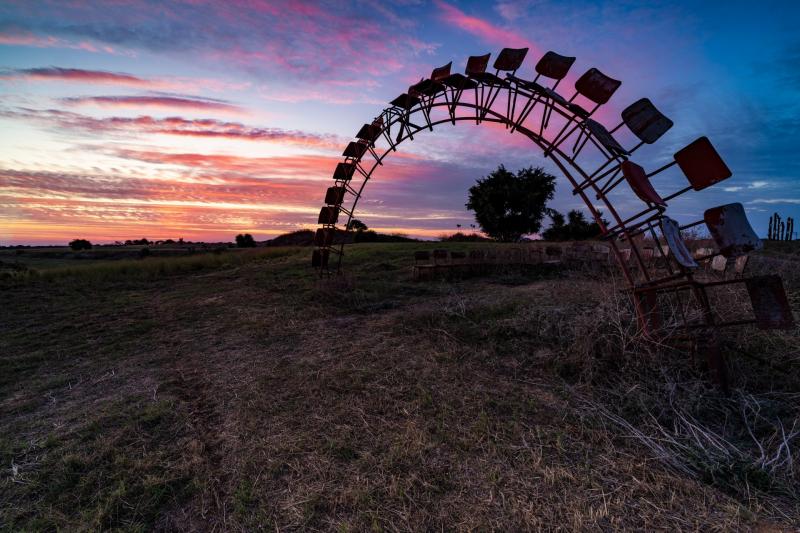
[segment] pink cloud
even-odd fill
[[[216,172],[198,178],[194,173],[181,179],[120,175],[113,172],[105,173],[83,173],[35,172],[0,169],[0,180],[4,195],[28,200],[47,201],[73,199],[77,202],[99,199],[176,203],[183,202],[208,204],[209,209],[220,203],[238,204],[243,207],[261,203],[271,203],[277,211],[281,205],[292,206],[308,204],[308,198],[321,195],[319,182],[294,179],[280,181],[268,180]]]
[[[302,226],[315,228],[316,216],[339,156],[306,155],[260,158],[240,157],[223,154],[169,153],[153,150],[117,149],[105,153],[154,165],[151,170],[127,171],[96,168],[86,172],[39,171],[0,169],[0,222],[12,240],[54,242],[79,236],[96,241],[136,237],[162,238],[193,235],[201,239],[210,239],[210,235],[226,235],[228,240],[242,228],[258,229],[265,234],[276,234]],[[362,213],[387,227],[393,224],[405,232],[422,235],[432,226],[452,227],[462,212],[442,209],[430,216],[424,207],[417,210],[367,201]],[[407,187],[404,182],[414,182],[422,174],[441,176],[443,168],[420,163],[399,161],[389,172],[381,174],[378,186],[372,190],[390,201],[405,204],[408,195],[418,195],[415,187]],[[452,196],[452,184],[443,188]],[[159,169],[162,164],[178,168]]]
[[[0,72],[0,79],[52,80],[98,84],[107,84],[140,87],[150,87],[158,83],[128,74],[122,73],[71,68],[49,67],[19,69]]]
[[[200,137],[285,143],[335,150],[341,150],[347,141],[337,136],[276,128],[254,127],[237,122],[225,121],[214,119],[189,119],[177,116],[162,118],[157,118],[145,115],[136,117],[113,117],[97,118],[82,114],[52,109],[43,111],[23,108],[16,111],[0,111],[0,116],[31,121],[42,125],[47,128],[57,128],[95,134],[117,133],[134,135],[151,134],[160,134],[189,137]]]
[[[96,45],[88,41],[73,41],[62,39],[47,35],[43,36],[37,35],[29,32],[12,31],[8,32],[0,32],[0,45],[15,46],[24,46],[40,48],[67,48],[88,51],[94,53],[104,52],[112,54],[116,53],[115,49],[108,45]]]
[[[232,82],[218,79],[174,77],[168,78],[145,78],[127,73],[51,66],[25,69],[9,69],[0,71],[0,80],[17,81],[41,81],[78,83],[98,85],[109,85],[179,91],[188,91],[211,90],[216,92],[246,89],[252,84],[248,82]]]
[[[404,78],[422,75],[430,70],[430,65],[414,64],[418,56],[431,54],[438,47],[410,30],[420,24],[417,18],[406,16],[406,9],[394,11],[391,6],[366,7],[358,5],[322,5],[317,2],[296,1],[281,3],[253,0],[238,0],[233,2],[215,2],[197,1],[159,4],[158,9],[149,9],[136,2],[123,2],[119,9],[99,9],[91,3],[70,3],[67,9],[58,9],[59,16],[48,13],[39,18],[34,16],[34,9],[20,2],[8,17],[21,25],[17,32],[4,34],[10,43],[52,47],[81,45],[66,40],[74,37],[85,40],[83,45],[97,49],[106,44],[120,50],[135,50],[190,59],[194,63],[215,63],[227,69],[238,69],[259,80],[259,86],[274,90],[272,94],[292,94],[304,84],[307,88],[303,99],[347,103],[368,99],[377,82],[351,87],[346,82],[355,79],[370,79],[382,84],[387,78],[398,75]],[[125,25],[119,23],[119,10],[125,13]],[[30,25],[33,19],[40,20],[34,27]]]
[[[203,179],[215,181],[223,177],[226,182],[244,183],[265,185],[263,179],[291,179],[294,183],[298,179],[315,183],[315,187],[320,188],[319,181],[330,179],[340,157],[311,154],[269,157],[246,157],[224,154],[172,153],[159,151],[131,149],[104,150],[107,155],[154,164],[176,165],[208,172],[199,175],[192,172],[192,180]]]
[[[41,37],[27,32],[21,33],[14,33],[2,32],[0,35],[0,45],[19,46],[50,47],[63,46],[64,42],[61,40],[51,36],[47,36]]]
[[[164,96],[93,96],[91,97],[73,97],[63,98],[62,101],[69,105],[83,105],[90,104],[108,107],[120,107],[129,108],[152,107],[175,109],[187,109],[205,111],[241,112],[241,107],[219,100],[213,99]]]
[[[441,0],[434,0],[440,11],[441,17],[444,21],[464,31],[476,36],[486,42],[496,46],[518,48],[527,47],[536,54],[537,48],[530,40],[507,28],[502,28],[480,18],[468,15],[459,9]]]

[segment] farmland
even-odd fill
[[[0,529],[242,530],[573,529],[790,529],[800,523],[800,334],[740,328],[724,338],[734,388],[728,397],[708,381],[701,356],[641,336],[614,269],[550,268],[506,269],[476,277],[415,282],[411,277],[414,250],[440,248],[464,251],[498,244],[415,243],[351,245],[344,275],[320,281],[309,267],[309,248],[284,247],[156,256],[75,257],[65,250],[1,252],[3,264],[25,264],[1,280],[4,303],[0,311]],[[795,317],[800,316],[800,285],[796,248],[782,243],[755,256],[751,270],[784,274]]]

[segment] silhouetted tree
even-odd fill
[[[551,226],[541,234],[545,240],[554,241],[583,240],[595,238],[599,236],[601,232],[600,226],[594,221],[588,222],[583,212],[576,210],[569,211],[565,220],[564,215],[555,210],[550,209],[548,214],[551,219]]]
[[[484,233],[497,240],[505,242],[517,242],[523,235],[538,232],[541,227],[541,222],[546,210],[546,204],[553,196],[556,178],[539,167],[524,168],[515,173],[509,171],[501,164],[497,169],[487,176],[478,180],[469,190],[469,197],[466,207],[475,212],[475,218]]]
[[[75,239],[69,242],[69,246],[73,251],[87,250],[92,248],[92,243],[85,239]]]
[[[248,233],[249,234],[238,234],[235,238],[236,243],[237,247],[243,248],[250,247],[256,247],[256,244],[252,235]]]
[[[564,215],[554,209],[550,209],[548,214],[551,220],[551,224],[549,228],[542,233],[543,239],[552,241],[567,240],[563,238],[567,233]]]
[[[352,231],[361,232],[366,231],[368,230],[368,226],[364,223],[358,219],[352,219],[349,224],[350,228]]]

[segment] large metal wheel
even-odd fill
[[[598,224],[625,279],[643,331],[655,336],[664,323],[661,309],[665,300],[673,311],[671,321],[703,339],[710,369],[716,380],[726,387],[725,367],[715,343],[717,328],[733,324],[754,323],[763,328],[791,327],[793,321],[780,280],[749,279],[709,280],[698,274],[698,258],[691,253],[680,231],[704,222],[717,243],[719,255],[740,257],[762,245],[749,225],[740,203],[708,209],[700,221],[681,227],[667,215],[668,201],[691,190],[700,190],[728,178],[732,174],[706,137],[702,137],[676,153],[672,162],[648,174],[631,157],[641,145],[654,143],[673,125],[647,98],[637,101],[622,112],[622,124],[610,130],[590,117],[621,84],[592,68],[577,81],[575,95],[568,100],[554,91],[574,60],[549,51],[536,66],[536,78],[528,80],[515,76],[528,50],[503,49],[495,63],[496,74],[485,72],[489,56],[472,56],[468,62],[465,75],[450,73],[450,64],[434,69],[430,77],[411,87],[358,132],[355,140],[349,143],[333,173],[334,184],[326,190],[325,206],[321,209],[312,263],[322,277],[341,272],[354,214],[367,183],[400,145],[442,125],[465,122],[503,124],[508,132],[523,135],[556,165]],[[731,283],[746,283],[756,317],[725,322],[714,313],[707,291]],[[690,183],[685,188],[663,198],[651,184],[650,177],[677,165]],[[639,208],[633,214],[620,212],[608,194],[626,181]],[[641,141],[626,151],[613,135],[624,124]],[[557,80],[551,89],[539,84],[540,76]],[[576,103],[581,97],[596,104],[590,111]],[[607,225],[602,216],[611,218]]]

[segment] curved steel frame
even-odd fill
[[[576,195],[580,196],[603,232],[607,231],[600,213],[586,194],[586,189],[591,189],[604,204],[613,218],[616,225],[622,225],[624,221],[597,183],[590,180],[590,175],[558,147],[553,146],[548,139],[526,127],[516,123],[503,114],[493,109],[482,108],[474,103],[458,102],[433,102],[428,108],[419,106],[402,115],[388,108],[377,118],[384,118],[380,136],[391,140],[391,130],[393,125],[400,124],[404,131],[390,145],[388,149],[379,155],[372,149],[364,153],[373,153],[374,161],[369,169],[364,169],[360,158],[353,161],[346,157],[345,162],[352,162],[356,164],[356,171],[364,178],[357,190],[350,185],[350,180],[336,180],[336,185],[344,187],[354,197],[349,209],[342,204],[338,209],[347,215],[345,230],[349,232],[351,222],[365,186],[390,153],[396,151],[398,145],[406,140],[414,140],[414,135],[427,130],[432,131],[434,126],[449,123],[453,125],[465,121],[490,122],[502,124],[527,137],[548,155],[571,184]],[[416,127],[413,132],[407,125],[411,123],[410,118],[416,114],[423,114],[426,118],[430,116],[430,109],[447,108],[450,117],[432,121],[426,121],[424,126]],[[635,284],[633,274],[621,254],[615,241],[611,239],[612,248],[628,283],[632,288]],[[639,271],[643,273],[646,281],[652,281],[639,249],[634,246],[632,248]],[[548,109],[544,111],[549,115],[555,112],[568,120],[574,116],[557,106],[552,102],[544,102]],[[335,271],[339,273],[346,243],[344,239],[338,245],[338,251],[332,247],[324,247],[335,251],[337,255]],[[464,116],[456,116],[453,108],[465,108],[474,112]],[[579,174],[582,180],[577,180],[572,173]],[[330,272],[330,269],[321,268],[321,272]],[[476,119],[477,113],[481,113],[483,117]],[[323,226],[335,226],[335,224],[323,224]],[[588,182],[588,186],[580,187]]]
[[[715,330],[724,325],[745,323],[741,321],[724,323],[716,319],[705,288],[721,284],[696,281],[691,267],[669,259],[659,244],[662,239],[655,233],[666,207],[643,201],[647,206],[635,216],[624,219],[607,196],[610,183],[622,180],[617,177],[622,163],[627,157],[608,152],[588,130],[580,134],[585,137],[578,151],[579,135],[571,157],[559,147],[566,137],[560,134],[552,141],[545,138],[544,133],[554,113],[570,124],[580,120],[567,103],[526,89],[527,81],[511,76],[501,83],[477,81],[465,88],[440,85],[429,96],[419,93],[405,94],[387,108],[367,127],[369,138],[353,142],[345,151],[343,164],[352,165],[353,170],[349,175],[334,177],[337,191],[334,204],[327,206],[329,217],[319,216],[324,237],[317,245],[313,261],[322,275],[340,272],[346,239],[336,227],[339,212],[347,215],[344,235],[350,234],[353,217],[365,186],[390,153],[396,151],[399,144],[441,124],[467,121],[499,123],[527,137],[549,157],[572,185],[574,195],[580,196],[601,229],[602,236],[608,240],[627,283],[642,329],[651,334],[658,326],[652,323],[658,294],[669,294],[677,299],[682,325],[685,329],[706,331],[708,364],[717,381],[726,387],[725,366],[716,344]],[[589,173],[576,162],[577,154],[589,140],[605,160],[597,170]],[[653,267],[653,249],[648,259],[640,235],[652,237],[665,269]],[[532,117],[531,109],[539,104],[543,105],[538,132],[524,124]],[[588,196],[593,193],[612,220],[610,227],[606,226],[601,213]],[[496,110],[491,107],[505,91],[505,110]],[[627,258],[618,244],[627,240],[631,255]],[[375,142],[384,139],[388,146],[379,155]],[[432,120],[432,111],[447,110],[444,118]],[[526,100],[516,120],[514,116],[520,96]],[[475,103],[461,101],[465,94],[474,91]],[[351,180],[356,173],[364,179],[359,186],[354,187]],[[372,165],[364,165],[362,161],[368,152],[372,158]],[[680,297],[687,290],[691,297],[684,303]],[[352,196],[352,203],[346,208],[344,196]],[[423,120],[417,125],[411,120],[421,116]],[[332,269],[331,253],[336,254],[335,265]],[[492,97],[485,97],[486,89]],[[661,225],[662,236],[667,237]]]

